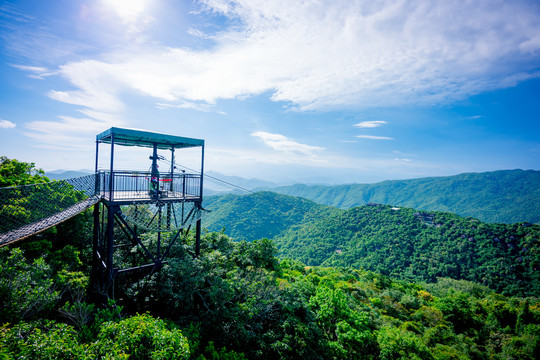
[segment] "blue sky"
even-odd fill
[[[0,2],[0,154],[34,163],[43,170],[94,168],[95,135],[113,126],[135,128],[206,140],[205,168],[227,174],[278,182],[359,183],[506,169],[540,169],[540,3],[536,1],[368,1],[338,0],[318,1],[224,0],[183,1],[161,0],[79,0],[23,1],[9,0]],[[127,152],[125,166],[147,168],[150,164],[136,162]]]

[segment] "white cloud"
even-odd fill
[[[90,110],[82,112],[88,117],[79,118],[66,116],[59,116],[60,121],[33,121],[25,124],[25,135],[31,138],[37,143],[41,143],[48,148],[76,150],[87,150],[93,147],[92,143],[95,139],[95,135],[113,126],[123,125],[123,122],[111,115],[98,113]]]
[[[140,41],[140,35],[154,19],[148,14],[150,13],[149,8],[152,2],[148,0],[101,0],[102,10],[105,10],[104,13],[110,12],[114,13],[126,27],[128,39],[129,38],[136,41]]]
[[[136,22],[140,17],[143,13],[147,6],[148,0],[102,0],[103,5],[112,9],[123,21],[128,22]]]
[[[54,73],[49,71],[47,68],[34,66],[18,65],[12,65],[12,66],[21,70],[26,71],[31,73],[29,77],[37,79],[44,79],[48,76],[54,75]]]
[[[99,47],[83,46],[74,40],[53,41],[62,44],[58,54],[48,59],[83,59],[64,63],[52,72],[41,66],[15,65],[38,79],[60,74],[70,86],[56,86],[48,94],[51,99],[81,107],[83,111],[94,114],[96,128],[103,129],[107,117],[116,117],[126,109],[126,94],[154,98],[158,108],[187,108],[208,112],[219,99],[238,99],[269,92],[273,100],[286,102],[289,106],[302,110],[443,103],[488,90],[511,86],[540,75],[536,65],[540,62],[540,13],[534,4],[526,1],[480,0],[473,2],[418,2],[410,0],[355,1],[345,0],[311,2],[292,0],[287,2],[262,0],[201,0],[201,17],[210,12],[228,18],[208,31],[208,19],[199,25],[190,23],[189,33],[211,46],[190,48],[181,43],[166,47],[152,38],[146,14],[149,1],[126,2],[104,1],[129,26],[133,25],[139,33],[146,31],[139,42],[126,37],[127,42],[88,56]],[[298,143],[288,138],[272,138],[260,132],[258,137],[274,149],[312,156],[322,148]],[[47,135],[35,139],[55,138],[45,128],[60,126],[67,132],[77,128],[62,118],[59,122],[30,122],[31,134]],[[31,43],[32,35],[26,34],[26,43],[39,46],[23,46],[36,60],[49,53],[47,43],[51,38],[44,35]],[[372,128],[384,125],[385,121],[363,121],[354,126],[361,128]],[[361,135],[357,138],[379,140],[393,140],[383,136]]]
[[[303,110],[339,107],[360,107],[447,102],[484,91],[509,86],[538,75],[532,72],[540,60],[540,43],[537,39],[540,32],[540,13],[534,5],[523,1],[427,2],[403,1],[336,1],[320,2],[288,1],[285,6],[281,1],[255,0],[210,0],[202,2],[205,9],[232,19],[233,26],[211,36],[216,46],[205,50],[174,47],[161,49],[154,43],[135,51],[119,52],[100,57],[107,60],[88,60],[67,64],[59,70],[78,90],[72,91],[59,90],[68,96],[57,96],[59,92],[51,92],[51,98],[88,107],[119,107],[119,92],[137,90],[140,94],[173,103],[206,102],[211,105],[219,99],[239,98],[271,91],[273,100],[290,102],[293,106]],[[190,33],[205,33],[194,27]]]
[[[251,135],[260,139],[268,146],[277,151],[291,153],[297,153],[305,155],[313,155],[317,152],[325,149],[323,147],[307,145],[296,142],[280,134],[277,134],[260,131],[251,133]]]
[[[222,115],[226,115],[226,113],[222,111],[216,110],[211,104],[205,103],[188,102],[185,102],[178,104],[156,103],[156,107],[159,109],[166,109],[170,108],[183,109],[190,109],[202,112],[211,112],[218,113]]]
[[[379,140],[394,140],[394,138],[390,137],[381,136],[365,135],[358,135],[355,137],[364,139]]]
[[[372,128],[379,127],[387,123],[386,121],[365,121],[358,123],[353,125],[353,126],[361,128]]]
[[[10,121],[6,120],[0,119],[0,128],[9,129],[7,128],[12,128],[16,127],[16,124]]]
[[[69,80],[73,84],[80,90],[64,91],[51,90],[48,95],[53,99],[70,104],[82,106],[86,108],[99,111],[114,112],[122,110],[124,105],[118,97],[120,90],[125,88],[121,83],[122,71],[116,66],[93,60],[85,60],[85,61],[69,63],[59,68],[58,73]]]

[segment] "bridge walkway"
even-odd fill
[[[80,213],[99,202],[102,197],[95,195],[89,197],[66,209],[53,215],[36,222],[28,224],[14,230],[1,234],[0,235],[0,247],[14,243],[41,232],[61,223],[74,216]]]

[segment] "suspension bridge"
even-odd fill
[[[103,195],[96,191],[96,184],[98,173],[86,176],[59,181],[11,187],[0,188],[0,247],[28,238],[63,222],[91,207],[101,201]]]

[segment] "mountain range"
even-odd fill
[[[540,224],[540,171],[532,170],[501,170],[492,172],[476,173],[468,173],[443,177],[431,177],[403,180],[391,180],[370,184],[316,185],[297,184],[284,186],[258,179],[247,179],[235,176],[228,176],[215,172],[209,171],[205,173],[204,192],[205,197],[231,193],[244,194],[260,190],[268,190],[282,194],[305,198],[320,204],[346,209],[365,204],[374,203],[414,208],[419,210],[451,212],[463,216],[471,216],[483,221],[493,223],[513,223],[523,221]],[[73,171],[57,170],[45,173],[49,178],[58,180],[87,175],[92,172],[88,170]]]
[[[203,226],[211,231],[221,231],[235,239],[250,241],[263,238],[272,238],[281,257],[295,259],[312,266],[322,265],[326,266],[362,268],[394,277],[417,282],[434,282],[440,277],[470,280],[487,286],[501,293],[526,296],[540,296],[540,226],[525,222],[510,224],[489,224],[470,217],[462,217],[448,212],[420,211],[410,208],[376,204],[363,205],[346,210],[319,204],[306,199],[269,192],[258,192],[253,194],[241,196],[232,194],[210,197],[205,200],[205,208],[211,211],[203,217]]]
[[[218,173],[211,173],[214,179],[226,180],[219,187],[219,182],[211,179],[213,184],[206,180],[205,196],[229,193],[244,194],[254,191],[264,190],[308,199],[320,204],[346,209],[361,205],[373,203],[414,208],[419,210],[451,212],[463,216],[470,216],[489,223],[509,223],[523,222],[540,223],[540,171],[515,169],[480,173],[467,173],[442,177],[431,177],[402,180],[391,180],[370,184],[316,185],[298,184],[281,186],[256,179],[249,180],[237,177],[226,177]],[[242,188],[228,185],[226,183],[240,185]]]
[[[306,198],[318,203],[346,209],[365,204],[372,203],[409,207],[422,210],[452,212],[462,216],[471,216],[486,222],[495,223],[513,223],[523,221],[534,223],[540,223],[540,171],[530,170],[502,170],[493,172],[475,173],[468,173],[444,177],[433,177],[404,180],[385,181],[372,184],[355,184],[331,186],[315,185],[295,185],[274,188],[270,190],[278,193]]]

